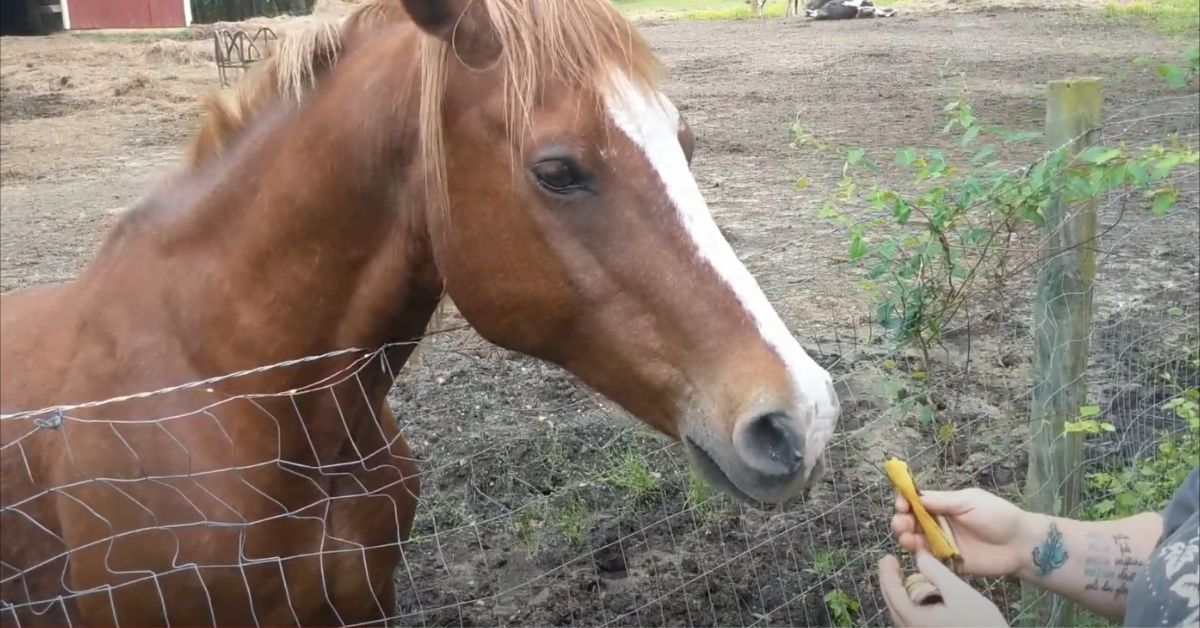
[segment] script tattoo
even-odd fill
[[[1129,586],[1134,580],[1137,574],[1145,565],[1144,561],[1134,558],[1128,535],[1119,534],[1108,537],[1097,534],[1090,534],[1086,536],[1087,550],[1084,573],[1089,580],[1085,587],[1085,591],[1094,591],[1112,594],[1114,601],[1128,596]]]
[[[1064,564],[1069,556],[1066,550],[1062,535],[1055,523],[1051,522],[1046,538],[1040,546],[1034,548],[1032,552],[1033,563],[1038,569],[1038,573],[1043,578]]]

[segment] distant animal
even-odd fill
[[[811,19],[818,20],[833,20],[884,17],[893,17],[896,13],[895,9],[878,7],[874,6],[871,0],[810,0],[806,9],[806,16]]]

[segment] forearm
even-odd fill
[[[1115,521],[1103,522],[1084,522],[1030,513],[1023,544],[1024,560],[1017,574],[1020,578],[1063,596],[1096,613],[1116,620],[1123,616],[1129,589],[1135,577],[1144,568],[1162,533],[1163,525],[1161,516],[1156,513],[1147,513]]]

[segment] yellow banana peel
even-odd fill
[[[933,517],[925,508],[920,499],[920,492],[916,486],[915,480],[907,464],[901,460],[892,458],[884,463],[884,471],[901,496],[907,500],[917,521],[925,536],[931,552],[939,560],[956,562],[962,558],[947,521],[941,516]]]

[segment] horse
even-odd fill
[[[896,9],[877,7],[869,0],[810,0],[806,9],[806,17],[815,20],[832,20],[883,17],[893,17],[896,13]]]
[[[444,298],[489,342],[560,366],[646,424],[682,443],[690,462],[709,483],[746,502],[785,503],[819,479],[840,408],[828,373],[806,354],[717,228],[690,170],[695,136],[660,86],[658,63],[644,41],[607,0],[373,0],[387,15],[314,38],[301,74],[284,71],[284,50],[232,102],[210,101],[210,117],[185,166],[148,192],[106,235],[96,256],[74,280],[0,294],[0,621],[7,625],[218,624],[364,625],[382,623],[396,613],[393,574],[402,565],[420,489],[419,469],[387,405],[387,394]]]

